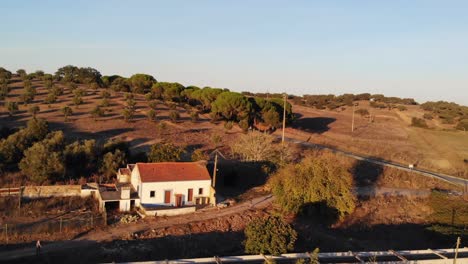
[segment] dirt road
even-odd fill
[[[265,195],[246,202],[222,209],[214,208],[203,209],[191,214],[163,218],[151,219],[148,218],[133,224],[111,226],[103,230],[95,230],[69,241],[61,241],[48,244],[43,242],[42,255],[51,252],[68,250],[72,252],[74,248],[83,247],[89,247],[95,245],[100,242],[110,241],[122,238],[135,233],[138,233],[153,229],[187,224],[189,223],[210,220],[236,214],[240,214],[246,211],[254,209],[263,209],[271,205],[274,198],[272,195]],[[36,254],[34,246],[13,250],[6,250],[0,253],[0,262],[7,262],[18,258],[32,256]]]

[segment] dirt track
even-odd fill
[[[274,198],[272,195],[261,196],[250,201],[222,209],[210,208],[198,211],[192,214],[163,218],[143,220],[134,224],[120,225],[111,226],[103,230],[92,231],[88,233],[78,237],[73,240],[56,242],[49,244],[43,242],[43,247],[42,254],[58,251],[71,250],[75,248],[92,246],[100,242],[110,241],[127,237],[129,234],[140,233],[158,228],[162,228],[215,219],[232,215],[240,214],[249,210],[256,209],[263,209],[271,205]],[[0,262],[7,262],[16,259],[35,255],[35,247],[30,247],[14,250],[8,250],[0,253]]]

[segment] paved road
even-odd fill
[[[463,187],[468,186],[468,179],[465,179],[453,176],[416,168],[411,169],[406,165],[401,164],[394,162],[364,156],[354,153],[342,150],[332,147],[328,146],[299,140],[291,138],[285,138],[285,140],[293,143],[312,148],[326,149],[332,151],[332,152],[341,154],[355,159],[369,162],[383,166],[391,167],[406,171],[411,172],[417,173],[424,176],[433,178],[445,181],[456,185],[463,186]]]

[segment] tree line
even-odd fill
[[[77,84],[84,84],[96,89],[101,88],[133,94],[143,94],[150,105],[155,100],[161,100],[169,104],[193,107],[198,110],[191,113],[192,119],[197,119],[199,113],[208,113],[213,120],[221,120],[238,123],[241,128],[245,130],[258,123],[266,124],[270,129],[274,129],[281,124],[283,116],[283,100],[276,98],[267,99],[258,97],[252,97],[226,89],[207,87],[185,86],[175,82],[159,82],[151,75],[139,73],[133,75],[128,78],[117,75],[103,76],[98,70],[88,67],[79,67],[68,65],[58,69],[54,75],[39,71],[28,74],[22,69],[16,72],[16,76],[20,77],[24,83],[24,90],[20,100],[26,105],[33,101],[37,92],[31,85],[31,79],[41,79],[49,92],[45,100],[47,104],[54,103],[59,95],[63,94],[63,88],[56,87],[54,83],[59,82],[70,88],[73,93],[73,103],[76,107],[83,103],[82,97],[86,94],[82,89],[77,89]],[[4,100],[9,92],[8,82],[15,75],[4,68],[0,68],[0,100]],[[92,110],[93,117],[98,117],[104,114],[102,107],[108,106],[108,97],[103,97],[103,102]],[[129,121],[133,118],[134,108],[130,105],[121,111],[124,119]],[[10,115],[14,114],[18,109],[18,102],[4,101]],[[291,104],[286,103],[286,121],[291,122],[294,117]],[[64,116],[66,112],[70,114],[70,109],[63,109]],[[170,119],[178,119],[175,115]],[[151,116],[156,115],[152,112]]]
[[[181,160],[181,154],[185,152],[184,148],[168,143],[158,143],[153,145],[149,153],[137,153],[132,155],[127,142],[112,139],[100,143],[93,139],[72,141],[66,138],[62,131],[51,131],[47,122],[43,119],[31,118],[25,127],[17,129],[4,128],[0,130],[0,173],[20,171],[25,176],[27,181],[39,184],[59,182],[65,182],[82,178],[88,178],[92,175],[100,175],[97,181],[111,181],[118,168],[125,165],[129,162],[146,162],[177,161]],[[207,158],[199,151],[195,151],[192,160],[198,160]]]

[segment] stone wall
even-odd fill
[[[82,193],[81,189],[81,185],[58,185],[54,186],[25,186],[24,190],[21,197],[32,198],[37,198],[56,197],[79,196],[86,196],[90,195],[90,192]]]

